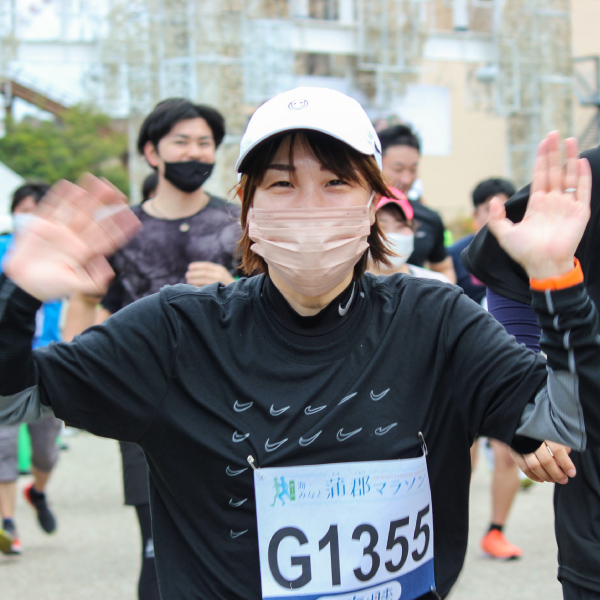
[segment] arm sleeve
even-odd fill
[[[468,437],[473,440],[476,435],[488,436],[512,445],[525,406],[534,400],[539,391],[544,387],[547,377],[545,361],[541,356],[518,344],[488,312],[476,305],[465,294],[458,294],[455,303],[448,315],[443,333],[446,359],[450,366],[449,378],[446,384],[452,391],[454,401],[462,413],[461,421],[467,424]],[[528,438],[518,439],[517,449],[524,448],[528,451],[534,451],[540,444]]]
[[[489,288],[487,290],[488,310],[492,316],[501,323],[509,334],[515,337],[518,343],[523,344],[528,348],[536,352],[540,352],[540,338],[541,332],[535,312],[529,303],[523,303],[516,300],[505,297]]]
[[[600,387],[597,374],[599,366],[594,360],[600,355],[600,340],[597,311],[582,284],[568,289],[544,293],[532,291],[532,305],[536,312],[541,329],[540,345],[543,352],[547,355],[548,369],[548,380],[546,388],[542,389],[533,403],[526,406],[517,433],[538,439],[548,439],[566,444],[579,451],[584,450],[588,439],[594,445],[598,445],[600,416]]]
[[[584,449],[587,438],[597,444],[600,419],[600,408],[596,399],[600,396],[600,378],[596,377],[600,367],[600,342],[598,318],[595,307],[582,284],[568,289],[545,293],[531,292],[538,322],[542,329],[541,348],[547,356],[547,369],[541,356],[519,344],[511,336],[499,335],[495,328],[502,330],[502,326],[485,322],[483,315],[473,312],[472,316],[462,317],[464,326],[457,330],[471,353],[466,353],[456,345],[450,345],[455,389],[466,398],[466,417],[477,432],[507,442],[521,453],[534,451],[545,438],[568,444],[577,449]],[[481,403],[480,398],[488,399]]]
[[[585,442],[585,428],[582,408],[579,402],[569,401],[568,396],[578,397],[577,376],[572,373],[561,371],[556,372],[549,367],[547,384],[537,395],[534,402],[527,404],[521,417],[517,435],[535,438],[544,437],[579,449]],[[540,352],[540,342],[541,330],[532,306],[505,297],[488,288],[488,310],[517,341],[536,352]],[[555,402],[553,398],[565,396],[565,402]]]
[[[68,423],[102,436],[133,442],[139,441],[154,419],[168,390],[176,356],[178,327],[163,293],[148,297],[124,309],[101,325],[89,329],[69,343],[59,343],[31,351],[35,312],[40,304],[5,278],[0,284],[0,420],[5,423],[31,418],[50,407],[54,414]]]

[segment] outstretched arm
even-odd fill
[[[588,161],[577,158],[577,145],[573,139],[565,143],[567,159],[565,168],[562,162],[559,136],[555,131],[540,144],[529,201],[523,220],[515,224],[505,218],[504,207],[494,202],[489,227],[506,253],[523,267],[529,276],[532,290],[532,304],[542,328],[541,346],[547,357],[549,374],[548,384],[524,410],[517,434],[536,439],[551,439],[580,450],[585,448],[587,440],[597,445],[600,419],[597,378],[599,345],[597,312],[582,286],[583,276],[580,268],[574,266],[574,255],[586,227],[590,212],[591,172]]]
[[[536,451],[525,455],[517,453],[511,449],[511,455],[521,470],[531,479],[538,482],[549,481],[563,484],[567,483],[569,477],[575,476],[576,472],[574,465],[569,456],[571,449],[566,446],[549,441],[544,441]],[[540,329],[534,312],[530,305],[507,298],[488,288],[487,292],[489,312],[503,325],[509,334],[513,335],[518,342],[537,352],[540,352]]]
[[[66,296],[75,291],[99,293],[113,275],[105,257],[127,241],[137,230],[139,222],[123,202],[123,196],[108,183],[88,175],[82,181],[81,188],[64,180],[53,186],[34,214],[35,220],[27,229],[16,237],[14,246],[4,263],[5,274],[0,277],[0,419],[5,423],[38,419],[51,410],[43,404],[38,384],[40,374],[30,347],[35,327],[35,314],[42,300]]]

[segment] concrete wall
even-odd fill
[[[470,215],[472,208],[470,196],[473,188],[481,179],[494,176],[506,176],[506,124],[504,119],[490,113],[471,108],[468,102],[466,85],[468,65],[463,63],[441,62],[426,62],[423,66],[422,82],[447,87],[450,97],[451,148],[449,156],[423,156],[421,164],[421,176],[424,186],[424,197],[427,205],[440,211],[445,219],[449,221]]]
[[[599,34],[600,22],[600,2],[596,0],[572,0],[572,57],[578,57],[594,55],[600,55],[600,38]],[[597,109],[590,107],[581,107],[575,102],[574,121],[574,135],[581,135],[586,127],[597,111]]]

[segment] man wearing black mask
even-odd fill
[[[163,286],[184,283],[200,286],[219,282],[225,285],[233,282],[237,264],[237,245],[241,236],[238,207],[207,193],[203,186],[213,171],[216,150],[225,136],[225,120],[218,111],[205,105],[196,105],[185,99],[174,98],[161,101],[146,118],[140,129],[137,148],[158,175],[157,191],[152,198],[132,209],[141,222],[142,228],[135,238],[111,257],[110,262],[116,275],[101,303],[101,311],[95,314],[99,298],[75,294],[71,299],[62,338],[68,340],[96,322],[101,321],[136,300],[159,291]],[[142,535],[142,566],[137,594],[140,600],[159,600],[150,519],[148,491],[148,473],[145,458],[140,448],[133,443],[121,443],[126,505],[135,505]]]

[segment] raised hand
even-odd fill
[[[530,196],[525,215],[522,221],[516,224],[507,219],[504,205],[498,200],[492,200],[488,225],[502,247],[513,259],[524,267],[530,277],[538,279],[560,276],[573,269],[573,258],[590,216],[591,170],[587,160],[578,158],[576,139],[565,140],[567,162],[564,168],[561,156],[559,132],[552,132],[539,145]]]
[[[135,235],[140,225],[139,221],[126,205],[124,196],[107,182],[87,174],[83,177],[79,186],[66,181],[61,181],[54,185],[37,207],[31,224],[21,233],[16,236],[14,246],[3,265],[5,274],[20,287],[40,300],[44,300],[63,297],[75,291],[91,294],[102,294],[114,274],[105,257],[113,253]]]

